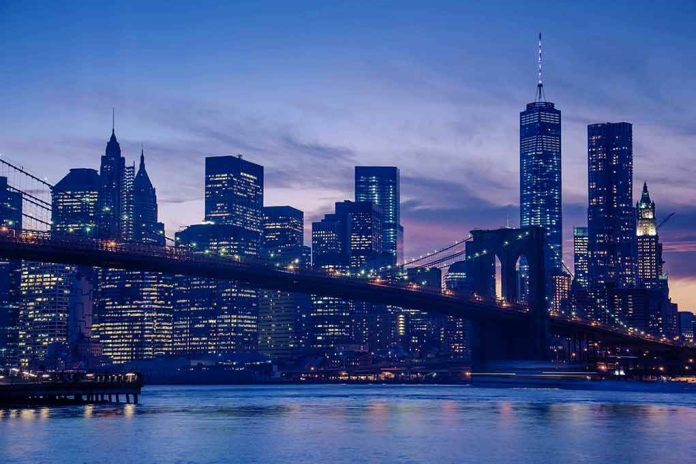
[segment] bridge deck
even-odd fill
[[[231,280],[253,287],[327,296],[409,308],[455,316],[473,321],[524,324],[532,317],[525,306],[501,304],[409,284],[388,283],[384,281],[353,278],[304,269],[281,269],[254,258],[231,255],[220,255],[195,252],[182,247],[158,246],[62,236],[44,232],[17,233],[0,230],[0,257],[45,262],[115,268]],[[600,325],[594,322],[551,314],[549,325],[550,332],[562,335],[585,335],[592,339],[615,342],[630,346],[640,346],[654,350],[672,350],[679,347],[669,341]]]

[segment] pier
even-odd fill
[[[72,404],[109,403],[133,403],[137,405],[143,382],[141,375],[134,373],[126,374],[62,374],[58,376],[38,377],[28,380],[24,378],[6,379],[0,380],[0,405],[15,404],[34,404],[49,405]]]

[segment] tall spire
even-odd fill
[[[537,86],[536,101],[539,102],[545,101],[545,97],[543,89],[542,68],[542,37],[540,32],[538,35],[538,81]]]
[[[121,156],[121,151],[120,146],[115,135],[115,110],[112,106],[112,133],[106,147],[105,156],[109,157],[120,158]]]
[[[141,152],[140,161],[140,165],[139,169],[144,169],[145,164],[144,157],[144,147],[142,143],[141,145]]]

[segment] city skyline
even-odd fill
[[[240,93],[233,84],[223,89],[211,69],[205,71],[211,89],[219,89],[235,103],[211,103],[206,91],[197,102],[177,96],[183,85],[148,71],[148,79],[119,86],[121,69],[112,80],[91,78],[89,71],[80,76],[80,67],[68,69],[65,77],[79,75],[84,92],[58,81],[63,97],[22,105],[13,93],[40,82],[20,82],[21,73],[7,77],[2,94],[9,110],[0,115],[0,153],[58,181],[70,167],[96,168],[108,131],[111,107],[116,106],[116,130],[128,163],[137,162],[141,141],[146,145],[148,170],[160,199],[161,218],[170,232],[202,220],[204,156],[242,153],[246,158],[267,168],[267,205],[288,204],[306,212],[306,226],[330,210],[334,202],[352,198],[352,165],[395,165],[402,171],[402,212],[407,257],[464,237],[473,226],[497,227],[518,216],[516,183],[517,173],[517,117],[520,107],[534,97],[536,34],[540,28],[545,35],[545,85],[548,100],[556,102],[564,111],[563,168],[565,262],[571,264],[572,227],[585,225],[587,155],[584,132],[587,123],[623,120],[634,123],[635,163],[633,202],[638,199],[640,186],[646,179],[662,216],[677,210],[676,216],[661,233],[673,296],[683,310],[693,309],[696,286],[690,261],[696,252],[689,229],[695,222],[689,166],[672,167],[668,161],[686,157],[693,130],[685,123],[691,110],[669,97],[648,63],[629,53],[628,63],[608,63],[602,56],[599,36],[591,36],[583,51],[573,51],[567,36],[556,27],[541,24],[522,35],[513,30],[502,42],[508,60],[492,59],[485,39],[502,26],[494,19],[490,32],[480,37],[454,34],[464,54],[436,53],[439,67],[418,68],[429,60],[418,54],[410,60],[399,47],[392,54],[392,73],[372,73],[380,68],[370,58],[346,60],[344,67],[358,75],[336,88],[328,76],[305,74],[305,84],[316,84],[317,97],[287,106],[301,88],[290,85],[270,89],[268,78],[262,78],[256,86],[242,85],[251,101],[268,92],[258,105],[231,98]],[[110,21],[119,20],[113,45],[102,52],[117,51],[126,66],[149,55],[127,46],[127,12],[115,11]],[[576,93],[585,79],[571,73],[577,63],[609,70],[582,93]],[[646,45],[647,57],[673,40],[664,28],[665,21],[674,19],[668,12],[658,15],[654,45]],[[680,100],[688,96],[689,69],[681,69],[681,79],[665,78],[668,70],[674,74],[674,64],[662,63],[661,79],[682,92]],[[393,27],[384,32],[392,42],[404,36],[393,11],[384,21]],[[11,34],[19,25],[12,21],[8,36],[10,47],[5,58],[12,64],[14,45],[32,46]],[[680,118],[657,111],[659,101],[685,113]],[[146,99],[141,93],[171,83],[169,92],[158,91]],[[89,50],[76,51],[66,48],[68,64]],[[615,44],[624,46],[639,29],[637,25]],[[619,88],[619,84],[637,82],[642,78],[646,88]],[[617,71],[636,68],[644,74],[629,78]],[[350,56],[351,45],[338,44],[339,57]],[[666,54],[688,53],[688,45],[671,47]],[[327,43],[314,58],[325,66]],[[358,97],[350,106],[338,88]],[[76,103],[66,109],[56,108],[67,97]],[[445,19],[429,10],[423,13],[435,22]],[[28,108],[45,108],[29,120]],[[180,80],[192,76],[182,67],[177,74]],[[467,43],[484,49],[475,54],[466,48]],[[388,90],[386,98],[373,99],[377,91]],[[270,118],[269,112],[285,105],[285,110]],[[77,20],[83,12],[74,12],[65,19]],[[494,86],[479,79],[491,74]],[[252,63],[241,53],[237,63]],[[476,64],[475,69],[463,69],[466,62]],[[277,57],[279,51],[269,50],[268,58]],[[303,76],[292,73],[290,83]],[[52,47],[67,46],[58,39]],[[252,14],[246,6],[240,14]],[[25,28],[42,19],[37,16]],[[427,227],[437,222],[438,231]],[[196,199],[181,202],[184,196]]]

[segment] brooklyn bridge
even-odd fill
[[[0,227],[0,258],[83,266],[111,268],[228,280],[250,287],[324,296],[411,309],[456,317],[469,321],[472,357],[477,362],[505,360],[549,360],[551,337],[567,339],[589,359],[594,351],[611,350],[656,355],[671,359],[694,358],[696,350],[663,337],[656,337],[625,326],[603,324],[598,321],[550,310],[546,296],[549,285],[544,256],[546,247],[544,229],[540,227],[504,228],[493,230],[473,230],[468,238],[454,244],[467,246],[465,251],[451,252],[452,245],[444,247],[430,256],[403,263],[399,266],[349,273],[279,265],[254,257],[193,249],[176,243],[165,245],[99,239],[77,234],[58,233],[51,228],[50,203],[40,198],[30,186],[41,185],[50,191],[54,186],[1,157],[0,164],[15,182],[7,188],[20,194],[29,207],[22,210],[23,220],[36,228]],[[468,277],[471,291],[461,292],[422,285],[397,278],[405,265],[424,267],[450,261],[454,258],[468,262]],[[528,266],[528,293],[520,299],[517,264],[523,256]],[[496,280],[501,292],[496,293]],[[496,273],[496,262],[501,265]]]

